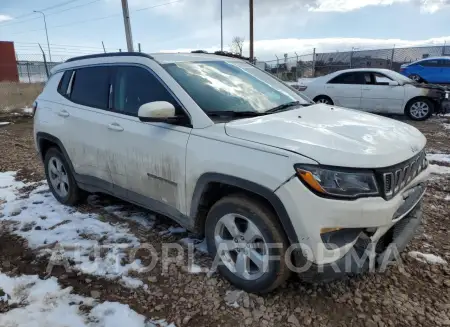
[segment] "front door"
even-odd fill
[[[121,194],[133,201],[151,208],[156,211],[173,216],[185,212],[185,167],[186,149],[191,130],[190,126],[179,126],[162,123],[142,123],[137,116],[139,108],[143,104],[155,101],[167,101],[174,105],[178,114],[185,114],[180,104],[157,77],[149,69],[139,66],[123,65],[114,67],[113,90],[112,95],[113,113],[108,122],[110,129],[108,161],[114,183],[115,193]]]
[[[366,83],[362,88],[361,106],[364,111],[375,112],[399,114],[403,114],[404,92],[404,85],[389,85],[389,82],[393,81],[392,79],[382,73],[374,72],[364,72],[364,79]]]

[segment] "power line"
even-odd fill
[[[49,28],[58,28],[76,25],[84,23],[102,20],[122,15],[122,13],[118,13],[120,14],[114,14],[106,16],[90,19],[79,21],[74,22],[67,24],[60,25],[54,26],[49,26]],[[165,3],[147,7],[131,11],[132,12],[137,12],[155,8],[183,1],[184,0],[176,0],[169,2]],[[36,29],[34,30],[24,31],[16,33],[12,33],[11,35],[15,35],[45,30],[43,29]]]
[[[53,15],[57,14],[75,9],[82,7],[102,1],[103,0],[93,0],[93,1],[83,4],[82,4],[72,7],[54,12],[52,12],[45,15],[47,16]],[[13,25],[20,24],[31,21],[35,20],[40,19],[40,17],[36,17],[34,18],[30,18],[25,20],[19,21],[14,21],[16,20],[15,18],[13,22],[11,22],[4,24],[0,24],[0,27],[7,27]],[[78,1],[80,0],[75,0]]]
[[[68,4],[79,1],[81,0],[70,0],[65,2],[41,9],[38,11],[45,11],[60,7],[65,5]],[[12,18],[15,20],[32,15],[35,13],[33,12],[28,12],[30,13],[23,14]],[[5,23],[0,23],[0,25],[3,25]]]

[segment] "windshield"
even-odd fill
[[[263,113],[278,106],[298,101],[299,104],[310,104],[308,100],[268,74],[245,62],[233,61],[201,61],[197,62],[179,62],[162,65],[169,73],[205,112],[214,112],[227,111]]]
[[[394,71],[390,71],[390,76],[397,81],[401,82],[405,84],[408,84],[417,83],[415,82],[409,78],[399,73]]]

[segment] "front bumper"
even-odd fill
[[[414,190],[425,183],[429,175],[430,170],[426,169],[407,185],[394,197],[388,201],[380,197],[362,198],[352,201],[346,201],[322,198],[314,194],[309,190],[295,177],[278,189],[276,193],[285,206],[300,244],[305,245],[307,249],[303,254],[312,265],[322,266],[337,263],[351,251],[365,249],[370,245],[374,248],[379,244],[398,226],[405,224],[411,213],[419,207],[425,189],[417,195]],[[358,229],[364,230],[353,240],[337,248],[331,248],[324,244],[320,232],[322,228],[333,228]],[[414,228],[408,224],[409,227],[404,230],[396,241],[404,247],[412,237]],[[407,231],[411,232],[408,238],[403,234]],[[413,219],[410,224],[417,223]],[[414,193],[415,197],[410,196]]]

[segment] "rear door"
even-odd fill
[[[330,97],[336,105],[337,105],[349,108],[360,109],[361,99],[362,85],[363,83],[361,75],[359,72],[346,72],[348,73],[343,73],[335,77],[326,83],[324,93]]]
[[[394,80],[380,72],[367,72],[363,72],[364,76],[365,85],[363,85],[362,90],[361,106],[364,111],[375,112],[394,113],[403,114],[403,109],[404,95],[405,91],[403,85],[392,86],[388,83]]]
[[[68,100],[58,114],[65,118],[65,132],[61,138],[71,160],[75,171],[79,175],[77,178],[84,182],[98,186],[110,190],[112,181],[107,162],[105,158],[109,135],[106,122],[107,122],[108,108],[110,85],[110,69],[106,66],[94,66],[90,67],[80,68],[74,70],[68,82],[68,88],[64,95]]]

